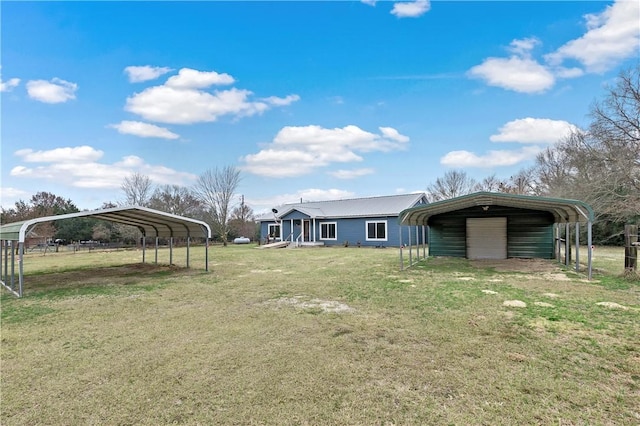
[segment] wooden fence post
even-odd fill
[[[637,271],[637,261],[638,239],[638,225],[625,225],[625,272]]]

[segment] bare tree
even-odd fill
[[[598,201],[606,200],[603,205],[606,214],[619,220],[640,219],[640,64],[619,74],[615,87],[609,87],[607,95],[602,102],[597,102],[592,106],[590,115],[593,120],[589,128],[589,137],[585,139],[591,161],[598,167],[597,177],[603,179],[598,182]]]
[[[610,87],[604,100],[596,103],[592,106],[590,115],[593,120],[586,131],[576,131],[552,148],[548,149],[537,156],[536,167],[537,176],[541,186],[547,194],[565,198],[575,198],[589,203],[594,209],[598,217],[621,222],[640,218],[640,65],[634,69],[622,72],[615,87]]]
[[[153,186],[151,180],[148,176],[138,173],[134,173],[129,176],[125,177],[121,187],[125,194],[125,204],[135,206],[148,206],[149,200],[153,191]]]
[[[149,207],[159,210],[165,211],[172,214],[183,216],[194,216],[198,214],[201,209],[201,204],[197,197],[188,188],[177,185],[164,185],[157,188],[154,192],[149,201]]]
[[[536,188],[535,174],[533,172],[533,168],[528,168],[522,170],[510,177],[508,181],[500,183],[499,191],[505,193],[521,195],[538,195]]]
[[[252,208],[247,205],[244,200],[244,196],[241,196],[241,204],[232,210],[229,224],[231,232],[238,236],[248,237],[252,239],[256,238],[256,224],[254,214]]]
[[[504,182],[499,179],[493,173],[492,175],[485,177],[481,182],[477,183],[474,189],[476,191],[495,192],[499,192],[504,184]]]
[[[199,176],[193,189],[195,195],[203,205],[206,215],[225,245],[227,244],[229,231],[229,225],[228,225],[234,194],[240,181],[240,174],[239,170],[232,166],[227,166],[221,169],[208,170]]]
[[[472,193],[477,184],[475,180],[467,175],[466,172],[457,170],[450,170],[445,173],[444,177],[437,178],[435,183],[428,185],[427,190],[427,196],[430,202],[432,202],[449,199]]]

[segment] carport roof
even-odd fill
[[[130,207],[120,207],[58,215],[37,218],[19,222],[4,224],[0,227],[0,239],[24,242],[26,235],[35,225],[45,222],[84,217],[90,217],[137,227],[145,236],[170,237],[192,237],[211,238],[211,230],[208,224],[202,221],[171,214],[149,208],[137,206]]]
[[[436,215],[476,206],[501,206],[534,210],[545,211],[553,214],[556,223],[594,222],[594,211],[588,204],[575,200],[542,197],[488,192],[475,193],[407,209],[401,212],[398,221],[403,225],[427,225],[430,217]]]

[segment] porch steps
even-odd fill
[[[271,243],[258,246],[255,248],[262,249],[277,248],[281,248],[289,246],[290,242],[291,241],[279,241],[277,242]]]

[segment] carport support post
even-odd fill
[[[420,260],[420,241],[419,226],[417,225],[415,226],[416,244],[416,258],[419,263]]]
[[[142,251],[143,249],[142,257],[142,261],[143,265],[145,263],[146,247],[146,237],[143,233],[142,244]]]
[[[565,264],[567,267],[570,263],[571,256],[570,249],[570,226],[569,222],[565,222]]]
[[[7,267],[8,245],[8,241],[6,240],[2,240],[2,243],[4,247],[4,269],[2,266],[2,259],[0,259],[0,281],[7,283]],[[2,248],[0,248],[0,256],[2,256]]]
[[[559,224],[555,224],[554,228],[555,240],[555,244],[554,248],[556,261],[560,262],[560,246],[561,242],[560,241],[560,237]]]
[[[579,234],[580,229],[579,222],[576,222],[575,227],[575,255],[576,261],[575,265],[576,272],[579,272],[580,268],[579,263],[579,245],[580,241]]]
[[[11,244],[11,251],[13,251],[13,244],[9,240],[5,240],[5,256],[4,261],[5,259],[4,272],[4,280],[5,284],[8,280],[8,261],[9,247]],[[1,264],[0,267],[1,269]]]
[[[173,237],[170,237],[169,242],[170,254],[169,265],[173,265]]]
[[[158,249],[159,239],[157,235],[155,238],[155,263],[157,266],[158,262]]]
[[[23,293],[23,267],[24,249],[24,245],[23,241],[18,243],[19,251],[19,256],[18,260],[19,264],[19,297],[22,297]],[[13,276],[13,271],[12,274]]]
[[[625,260],[624,264],[625,268],[625,272],[632,272],[637,270],[637,260],[638,226],[629,224],[624,226],[625,246]]]
[[[403,270],[404,268],[403,257],[403,250],[402,231],[402,226],[399,226],[399,241],[400,261],[400,270]]]
[[[189,237],[188,235],[186,244],[187,242],[186,263],[186,267],[189,268],[189,264],[190,244],[190,235]]]
[[[209,270],[208,254],[209,250],[209,239],[207,235],[205,243],[205,271],[208,272]]]
[[[423,258],[425,259],[427,258],[426,249],[427,242],[426,237],[426,228],[423,224],[422,227],[422,234],[423,252]]]
[[[11,255],[11,270],[10,287],[14,292],[15,290],[15,284],[14,280],[15,274],[15,250],[13,249],[14,245],[14,241],[12,241],[12,243],[11,248],[12,246]],[[19,277],[19,281],[20,279],[22,277]]]
[[[592,276],[592,224],[589,220],[587,227],[588,225],[587,232],[588,255],[588,279],[591,280]]]
[[[409,266],[412,266],[413,263],[412,258],[412,237],[411,228],[412,227],[408,226],[408,233],[409,251]]]

